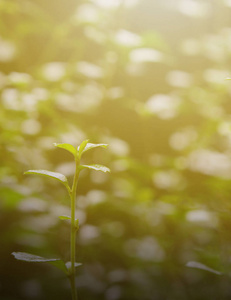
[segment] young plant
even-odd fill
[[[70,152],[74,157],[76,166],[72,186],[70,187],[68,183],[67,179],[64,175],[60,173],[43,170],[29,170],[23,174],[32,174],[45,176],[53,178],[61,182],[66,188],[71,201],[71,216],[60,216],[61,220],[71,220],[70,237],[70,261],[65,263],[63,260],[54,258],[45,258],[27,253],[21,252],[14,252],[12,253],[16,259],[29,262],[35,262],[39,263],[43,262],[47,262],[59,268],[66,274],[70,281],[71,288],[72,294],[72,300],[78,300],[76,285],[75,287],[75,268],[82,264],[75,262],[76,234],[79,228],[79,220],[75,218],[76,210],[76,194],[80,171],[87,168],[90,169],[105,172],[110,172],[110,169],[102,165],[97,164],[87,165],[81,165],[80,162],[82,155],[89,150],[97,147],[101,147],[106,148],[108,144],[96,144],[88,143],[89,140],[85,140],[76,148],[69,144],[59,144],[55,143],[54,146],[64,149]]]

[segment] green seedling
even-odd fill
[[[88,165],[81,165],[80,162],[82,156],[85,152],[89,150],[97,147],[101,147],[106,148],[108,144],[95,144],[89,143],[89,140],[86,140],[81,143],[79,147],[75,147],[69,144],[59,144],[55,143],[54,146],[64,149],[68,151],[74,156],[75,162],[76,167],[72,185],[70,188],[67,178],[62,174],[45,170],[28,170],[23,174],[32,174],[45,176],[56,179],[62,183],[66,188],[71,201],[71,216],[60,216],[61,220],[71,220],[70,239],[70,261],[65,263],[62,259],[53,258],[49,259],[27,253],[21,252],[14,252],[12,253],[16,259],[28,262],[44,263],[45,262],[49,263],[57,267],[65,273],[69,279],[71,287],[72,295],[72,300],[77,300],[78,298],[77,291],[75,283],[75,268],[82,264],[75,262],[76,251],[76,234],[79,229],[79,220],[75,218],[76,212],[76,196],[77,188],[79,177],[81,170],[86,169],[90,169],[105,172],[110,172],[110,169],[104,166],[98,164]]]

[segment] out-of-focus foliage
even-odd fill
[[[0,271],[0,296],[1,300],[70,299],[69,284],[62,274],[51,266],[33,265],[14,260],[10,253],[14,251],[29,252],[49,258],[55,255],[69,261],[69,222],[58,219],[60,215],[69,215],[69,203],[64,187],[55,180],[22,175],[24,171],[30,169],[46,169],[72,176],[74,171],[71,154],[53,147],[53,142],[77,145],[87,138],[93,143],[109,143],[108,151],[101,149],[84,154],[83,163],[89,164],[93,161],[111,167],[111,175],[84,170],[80,179],[77,213],[80,223],[77,248],[77,261],[83,264],[78,270],[76,279],[80,299],[131,300],[231,299],[230,273],[231,241],[231,116],[231,82],[225,79],[230,76],[231,40],[231,2],[227,0],[84,0],[80,1],[68,0],[47,1],[43,0],[0,0],[0,147],[1,153],[0,182]]]

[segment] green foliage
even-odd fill
[[[50,258],[52,259],[45,258],[38,256],[27,253],[21,252],[13,252],[12,255],[18,260],[20,260],[30,262],[49,262],[60,261],[60,259],[56,259]]]
[[[23,173],[26,174],[32,174],[45,176],[50,177],[56,179],[65,185],[66,188],[69,189],[69,187],[67,179],[63,174],[55,172],[53,172],[45,170],[29,170]]]
[[[71,217],[67,216],[59,216],[60,220],[71,220]]]
[[[60,144],[54,143],[54,146],[57,147],[64,149],[68,151],[73,154],[76,159],[77,157],[77,152],[75,147],[71,145],[66,143],[62,144]]]
[[[79,148],[79,151],[80,155],[81,155],[87,151],[94,148],[98,147],[102,147],[105,148],[109,145],[105,144],[98,144],[86,143],[85,145],[85,142],[83,146]]]
[[[61,270],[66,274],[68,274],[68,272],[67,268],[65,264],[61,259],[57,259],[51,258],[50,259],[39,256],[38,256],[23,252],[13,252],[12,255],[18,260],[35,263],[48,263],[53,265]]]
[[[59,219],[62,220],[71,220],[71,217],[69,216],[59,216]],[[78,232],[79,226],[79,219],[75,219],[75,227]]]
[[[77,150],[80,158],[82,154],[87,145],[89,140],[84,140],[86,141],[83,141],[80,145]]]
[[[46,258],[28,253],[22,252],[13,252],[12,255],[18,260],[35,263],[48,263],[56,267],[62,271],[67,275],[69,275],[70,263],[71,262],[63,263],[65,262],[60,259],[52,258]],[[80,263],[75,263],[75,268],[83,264]]]
[[[94,165],[80,165],[79,168],[82,169],[86,168],[98,171],[101,171],[107,173],[105,172],[110,172],[110,169],[102,165],[96,164],[92,164]]]
[[[211,268],[210,268],[207,266],[198,262],[191,261],[187,263],[187,267],[189,267],[203,270],[213,273],[217,275],[222,275],[222,273]]]
[[[62,220],[71,220],[71,226],[70,233],[71,231],[70,246],[70,254],[71,262],[64,263],[61,259],[49,259],[27,253],[23,252],[13,252],[12,254],[16,259],[28,262],[47,262],[55,266],[63,271],[69,278],[72,292],[72,300],[78,300],[76,289],[75,280],[75,268],[82,264],[80,264],[75,262],[75,257],[76,239],[75,237],[76,233],[79,229],[79,219],[75,219],[76,201],[76,192],[78,181],[80,171],[85,168],[106,172],[110,172],[110,169],[104,166],[100,165],[80,165],[80,159],[83,152],[96,147],[104,147],[108,146],[104,144],[95,144],[87,143],[89,140],[85,140],[78,148],[78,153],[72,145],[68,144],[59,144],[55,143],[54,146],[67,150],[73,154],[76,162],[76,168],[72,186],[71,190],[68,184],[67,179],[64,175],[56,172],[52,172],[44,170],[30,170],[23,173],[26,174],[32,174],[45,176],[53,178],[58,180],[66,186],[71,202],[71,217],[67,216],[60,216],[59,218]]]
[[[1,0],[0,5],[0,94],[1,98],[0,121],[0,199],[1,249],[0,276],[2,280],[1,298],[14,300],[35,298],[63,300],[69,298],[64,277],[52,267],[45,274],[43,264],[30,265],[14,261],[9,253],[15,250],[31,253],[38,253],[45,257],[61,257],[63,261],[69,260],[69,236],[70,218],[60,222],[59,215],[71,216],[65,189],[54,180],[46,180],[41,176],[22,176],[23,170],[53,170],[66,175],[70,185],[76,162],[81,158],[81,165],[91,165],[98,161],[114,170],[110,176],[103,172],[81,172],[78,188],[78,209],[74,224],[74,232],[80,226],[76,243],[78,259],[84,264],[76,275],[81,300],[117,299],[150,299],[151,295],[158,299],[218,299],[227,300],[231,298],[229,286],[231,240],[230,236],[231,222],[230,218],[231,170],[230,157],[231,125],[230,79],[230,1],[189,1],[151,0],[125,1],[83,0],[31,1]],[[110,151],[86,151],[91,144],[87,137],[93,142],[100,141],[110,144]],[[67,150],[71,155],[51,146],[56,141],[62,141],[55,146]],[[222,277],[205,269],[201,265],[222,273]]]

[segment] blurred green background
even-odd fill
[[[78,145],[86,138],[93,143],[109,143],[109,148],[89,151],[84,158],[84,163],[101,163],[111,168],[111,175],[92,171],[83,170],[79,183],[77,213],[81,225],[77,240],[77,261],[83,264],[77,271],[77,283],[80,300],[208,300],[231,299],[231,115],[231,81],[225,79],[230,76],[231,50],[231,0],[62,0],[50,1],[40,0],[0,0],[0,151],[1,155],[0,176],[0,300],[62,300],[71,298],[68,281],[60,271],[49,265],[26,263],[14,260],[11,251],[27,252],[47,257],[59,257],[69,261],[69,225],[57,217],[69,213],[69,200],[62,185],[53,180],[34,176],[22,176],[27,169],[45,169],[63,173],[71,179],[75,170],[70,153],[52,147],[54,142]]]

